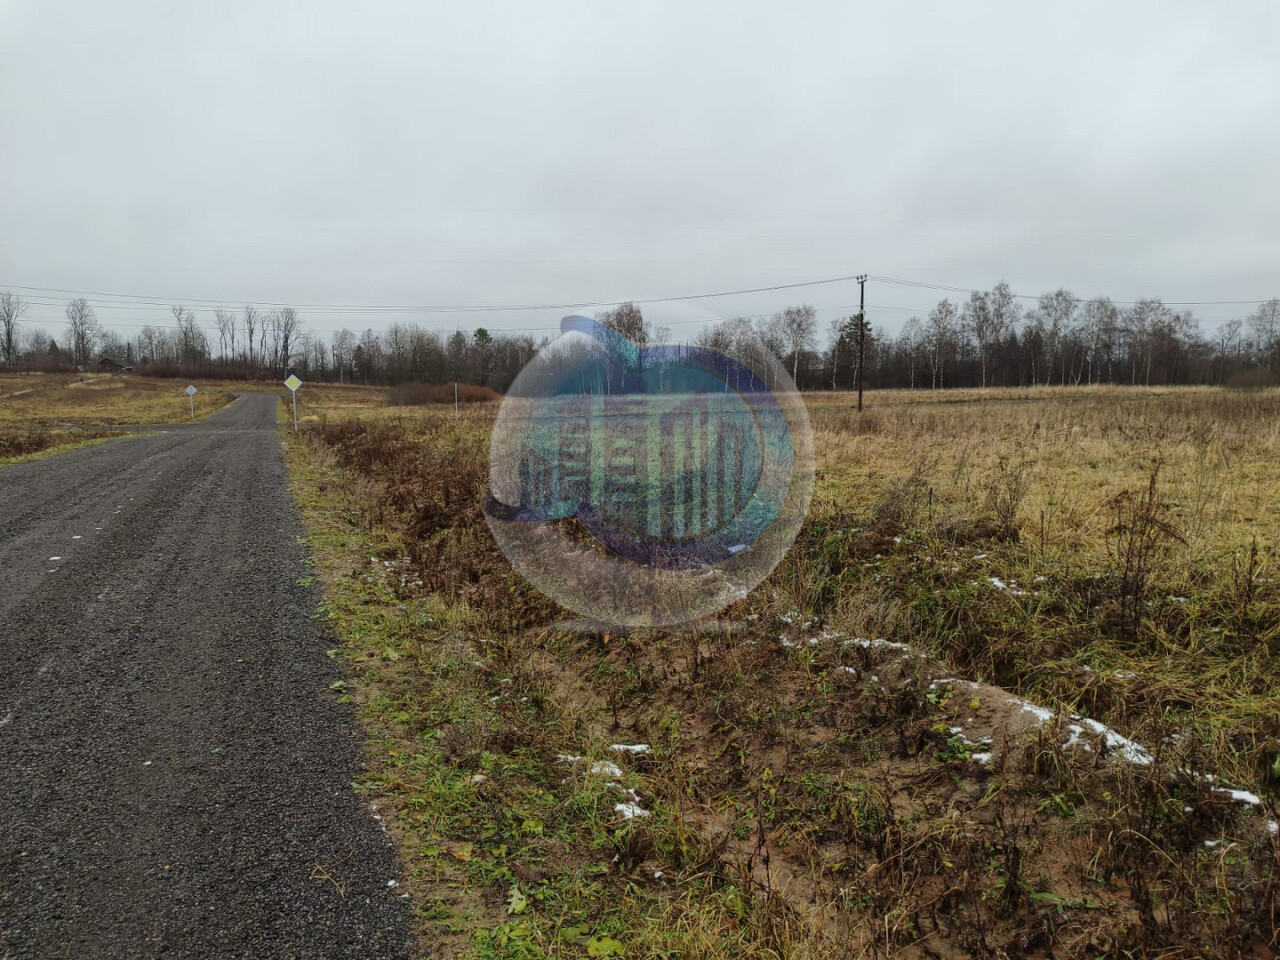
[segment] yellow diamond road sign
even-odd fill
[[[302,385],[302,381],[295,375],[291,375],[283,382],[291,391],[295,391]]]

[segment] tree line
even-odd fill
[[[1206,335],[1192,311],[1176,310],[1156,297],[1120,305],[1105,297],[1083,300],[1060,288],[1025,306],[1002,281],[963,300],[942,299],[924,317],[912,316],[895,335],[867,323],[862,361],[866,387],[925,388],[1100,384],[1239,384],[1276,382],[1280,367],[1280,299],[1269,300]],[[91,305],[81,297],[66,304],[66,327],[56,336],[22,321],[26,306],[18,295],[0,291],[0,365],[15,370],[92,370],[104,356],[144,374],[255,379],[283,377],[292,371],[307,380],[376,384],[464,382],[504,391],[535,352],[548,341],[523,334],[493,334],[486,330],[442,332],[407,322],[393,323],[383,331],[342,329],[327,336],[308,331],[294,308],[214,310],[211,326],[202,326],[192,309],[173,305],[169,323],[145,326],[131,338],[103,326]],[[776,356],[801,389],[845,389],[857,385],[859,316],[834,319],[820,344],[816,309],[798,304],[765,317],[729,319],[694,332],[685,342],[754,360],[761,347]],[[638,305],[627,303],[596,317],[642,347],[673,342],[670,328],[652,325]]]
[[[866,328],[862,358],[864,383],[869,387],[922,389],[961,387],[1118,384],[1143,385],[1203,384],[1218,385],[1258,385],[1280,383],[1280,297],[1260,302],[1246,315],[1224,322],[1209,336],[1191,310],[1176,310],[1156,297],[1121,305],[1104,296],[1084,301],[1063,288],[1040,296],[1026,307],[1003,280],[988,291],[975,291],[965,300],[942,299],[924,317],[912,316],[895,335],[857,315],[832,320],[824,346],[819,347],[816,313],[811,306],[792,307],[756,322],[753,331],[786,366],[801,389],[847,389],[856,386],[859,373],[858,329]],[[734,340],[735,321],[703,332],[697,342],[723,349]]]
[[[1259,303],[1249,314],[1220,324],[1212,335],[1206,335],[1192,310],[1176,310],[1156,297],[1121,305],[1104,296],[1084,301],[1063,288],[1043,295],[1025,309],[1003,281],[988,291],[973,292],[965,301],[940,300],[924,318],[911,317],[894,337],[878,329],[868,336],[865,377],[873,385],[912,388],[1117,384],[1144,385],[1274,383],[1280,370],[1280,298]],[[856,368],[856,358],[850,357],[854,318],[843,322],[834,333],[828,361],[834,384],[843,386],[839,368]]]

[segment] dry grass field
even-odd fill
[[[398,841],[425,948],[435,957],[518,958],[605,956],[668,958],[1274,956],[1280,887],[1280,609],[1276,563],[1280,393],[1203,390],[1062,390],[872,393],[861,416],[847,394],[808,395],[819,461],[814,503],[796,545],[767,581],[722,615],[721,627],[583,634],[557,626],[566,615],[513,574],[481,516],[493,403],[463,409],[388,408],[323,388],[306,400],[324,425],[289,442],[287,454],[349,682],[334,694],[355,700],[369,732],[370,770],[359,785]]]
[[[188,422],[191,418],[190,404],[184,391],[189,381],[97,374],[74,375],[60,374],[0,375],[0,425],[23,424],[42,426],[70,425],[84,427],[126,424],[159,424]],[[195,419],[202,419],[223,408],[245,385],[225,381],[190,381],[198,390],[195,399]]]
[[[445,411],[452,416],[453,406],[452,383],[429,388],[420,384],[406,384],[393,389],[346,384],[303,384],[297,394],[299,423],[318,423],[341,422],[355,418],[409,420],[438,417]],[[497,397],[492,391],[463,384],[459,415],[492,416],[492,411],[483,412],[493,404],[476,402],[476,397]],[[282,398],[278,421],[292,423],[293,410],[291,398],[286,394]]]
[[[189,381],[170,380],[100,374],[0,374],[0,462],[48,453],[121,435],[118,426],[191,422],[191,406],[184,391]],[[200,380],[190,382],[196,386],[195,419],[202,420],[226,406],[246,385]]]
[[[344,384],[320,383],[305,383],[297,392],[298,415],[300,423],[320,423],[332,420],[340,421],[357,417],[366,418],[378,416],[390,408],[386,405],[387,389]],[[282,423],[292,423],[293,411],[291,398],[288,391],[283,390],[277,420]]]

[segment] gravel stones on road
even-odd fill
[[[205,423],[0,469],[0,653],[7,670],[0,696],[0,958],[113,957],[396,958],[412,955],[408,906],[391,882],[398,875],[390,840],[351,789],[360,766],[359,735],[350,706],[338,704],[329,686],[339,675],[313,615],[321,596],[308,582],[299,522],[288,493],[275,422],[276,396],[251,393]]]

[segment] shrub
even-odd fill
[[[455,387],[454,383],[438,384],[426,384],[418,382],[398,384],[390,390],[388,396],[388,404],[394,406],[413,406],[454,403],[455,398]],[[489,387],[458,383],[457,388],[457,401],[467,403],[501,400],[501,395]]]
[[[1268,368],[1262,367],[1254,367],[1233,373],[1226,381],[1226,387],[1234,389],[1254,389],[1274,386],[1278,383],[1276,374]]]

